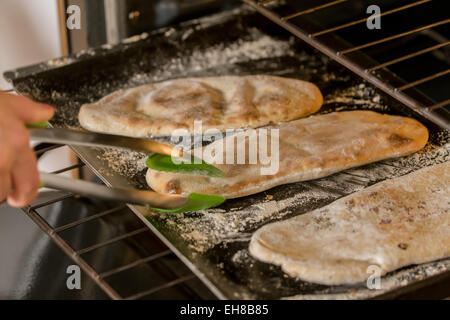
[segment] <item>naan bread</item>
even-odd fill
[[[217,164],[216,166],[227,174],[227,178],[214,178],[158,171],[149,169],[146,176],[147,182],[153,190],[164,193],[176,193],[187,194],[192,192],[217,195],[221,195],[227,198],[234,198],[256,193],[283,184],[320,178],[345,169],[389,158],[403,156],[419,150],[426,144],[428,137],[428,132],[425,127],[414,119],[398,116],[385,115],[370,111],[347,111],[314,116],[286,123],[273,127],[279,129],[279,171],[273,175],[261,175],[261,168],[265,167],[258,160],[258,164],[248,164],[248,152],[246,164]],[[225,154],[234,144],[235,138],[228,135],[225,139]],[[240,142],[234,149],[234,153],[243,148],[248,149],[248,138],[246,144]],[[218,140],[212,143],[213,146],[223,141]]]
[[[185,129],[192,134],[194,130],[194,120],[202,120],[202,131],[213,128],[223,131],[227,129],[244,128],[254,128],[270,124],[301,118],[316,112],[322,105],[323,99],[319,90],[313,83],[294,79],[263,75],[252,76],[228,76],[201,78],[192,78],[180,79],[145,85],[134,88],[117,91],[92,104],[86,104],[81,107],[79,114],[79,122],[83,128],[92,131],[130,136],[145,137],[155,135],[171,135],[175,129]]]
[[[306,281],[329,285],[340,284],[349,284],[366,281],[371,274],[366,271],[370,265],[378,266],[383,274],[407,265],[418,264],[450,256],[450,162],[425,168],[404,176],[379,183],[366,189],[338,200],[322,208],[287,220],[266,225],[255,232],[252,237],[249,249],[251,254],[258,259],[281,266],[284,271],[290,275]]]

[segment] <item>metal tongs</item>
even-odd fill
[[[141,190],[129,188],[111,188],[95,183],[63,177],[48,173],[40,172],[41,186],[51,188],[73,192],[80,195],[97,197],[102,199],[120,201],[132,204],[143,205],[157,211],[178,213],[190,211],[195,211],[217,206],[225,201],[224,197],[192,193],[187,196],[163,194],[152,191]],[[29,135],[32,140],[51,143],[96,147],[117,147],[146,153],[153,156],[153,162],[163,157],[165,164],[172,154],[177,157],[183,156],[183,151],[169,145],[160,142],[142,138],[136,138],[107,134],[57,128],[44,128],[46,123],[41,124],[27,124]],[[202,163],[200,171],[183,167],[179,172],[194,174],[202,171],[204,175],[215,176],[222,176],[220,170],[211,165]],[[174,171],[173,166],[167,170],[160,169],[164,171]]]

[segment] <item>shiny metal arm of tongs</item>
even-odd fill
[[[182,157],[182,150],[176,148],[167,144],[152,140],[141,138],[136,138],[116,135],[82,131],[58,128],[29,128],[28,131],[29,135],[32,140],[51,143],[96,147],[116,147],[143,152],[150,154],[155,153],[178,157]]]
[[[128,188],[111,188],[106,186],[91,182],[58,176],[54,174],[40,172],[40,176],[41,186],[71,192],[80,195],[90,197],[94,197],[106,200],[120,201],[125,203],[142,205],[150,208],[171,210],[180,208],[189,202],[189,198],[184,196],[178,195],[163,194],[151,191]]]

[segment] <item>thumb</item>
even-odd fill
[[[35,102],[30,99],[23,96],[17,95],[8,94],[6,98],[6,105],[9,105],[13,114],[23,122],[37,122],[49,120],[53,117],[55,111],[54,107],[46,104],[40,103]]]

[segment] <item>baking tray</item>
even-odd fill
[[[368,290],[365,285],[324,286],[288,277],[279,267],[257,261],[250,256],[247,249],[252,232],[267,223],[292,217],[323,206],[341,197],[385,179],[403,175],[426,166],[450,160],[450,133],[439,128],[366,83],[350,72],[306,45],[260,15],[243,7],[129,38],[116,45],[108,45],[34,65],[6,72],[3,76],[11,82],[16,91],[43,102],[54,104],[58,110],[50,125],[55,127],[80,128],[77,118],[79,108],[83,103],[92,102],[117,89],[131,87],[150,82],[190,76],[269,74],[291,77],[311,81],[318,85],[324,96],[324,104],[319,114],[340,110],[363,109],[412,116],[426,125],[430,131],[430,141],[423,150],[408,157],[384,161],[339,173],[323,179],[280,186],[258,194],[228,201],[220,207],[193,213],[153,216],[143,207],[129,206],[220,299],[347,299],[392,297],[450,277],[450,258],[425,264],[406,267],[383,276],[380,290]],[[145,155],[109,149],[73,147],[77,155],[109,186],[131,186],[145,189]],[[155,137],[166,142],[167,137]]]

